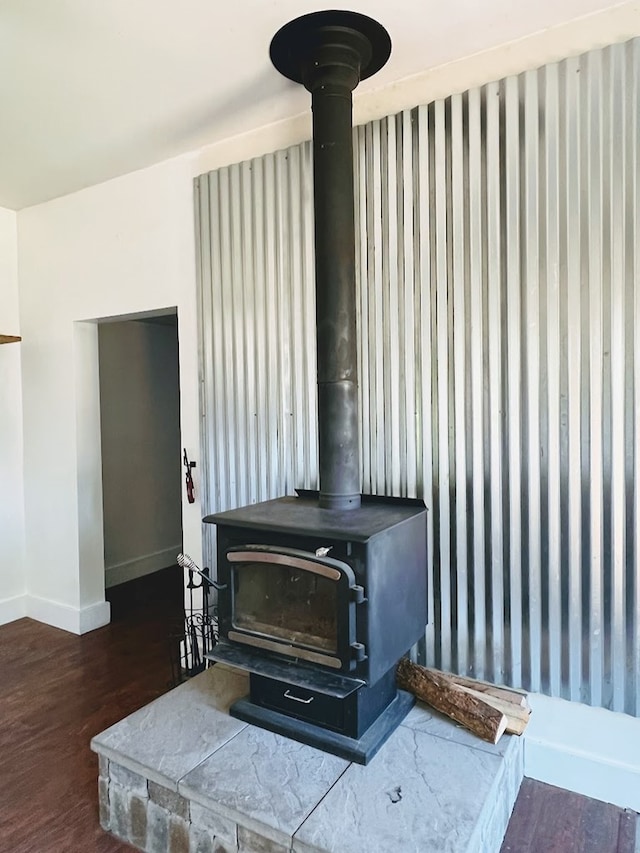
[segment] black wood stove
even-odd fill
[[[283,27],[271,42],[271,58],[278,71],[304,86],[312,93],[313,131],[320,489],[208,516],[203,520],[217,525],[218,597],[219,642],[209,657],[250,672],[250,695],[231,707],[231,715],[363,764],[368,761],[404,717],[414,699],[396,688],[394,674],[398,659],[423,636],[426,623],[426,510],[422,501],[405,498],[361,496],[357,398],[352,122],[352,93],[359,81],[379,70],[388,59],[392,43],[383,27],[365,15],[334,10],[302,16]]]
[[[426,511],[421,501],[363,496],[361,507],[350,511],[321,509],[317,493],[300,492],[297,497],[286,497],[207,517],[218,526],[218,582],[225,585],[218,598],[219,642],[211,654],[212,658],[250,671],[250,695],[231,708],[232,715],[365,764],[410,709],[413,697],[396,689],[394,674],[398,660],[423,635],[426,622]]]

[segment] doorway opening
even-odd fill
[[[155,313],[98,322],[98,343],[105,583],[106,590],[176,565],[176,555],[182,550],[181,457],[179,352],[176,309]]]

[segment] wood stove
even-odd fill
[[[211,657],[250,671],[251,694],[232,708],[231,714],[359,762],[366,762],[405,715],[413,699],[396,689],[394,675],[396,662],[423,635],[426,622],[426,510],[419,500],[363,496],[360,508],[346,512],[319,508],[317,492],[299,492],[297,496],[282,498],[206,517],[205,521],[217,524],[218,582],[224,585],[218,596],[219,641]]]
[[[285,25],[273,39],[270,52],[275,67],[288,78],[305,85],[312,95],[313,133],[320,492],[307,492],[209,516],[203,520],[217,525],[218,601],[219,643],[209,656],[250,672],[250,695],[230,708],[234,716],[363,764],[368,761],[404,717],[414,699],[395,687],[395,667],[400,657],[423,636],[427,618],[426,589],[426,510],[422,501],[397,497],[361,496],[357,395],[352,120],[352,92],[360,81],[382,68],[392,47],[386,29],[366,16],[344,10],[308,14]]]

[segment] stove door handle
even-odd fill
[[[305,699],[295,696],[290,693],[288,689],[284,692],[284,697],[291,700],[304,704],[309,704],[313,701],[314,697],[313,696],[309,698]]]
[[[360,585],[354,585],[350,587],[351,596],[352,600],[357,604],[363,604],[368,600],[365,594],[364,588]]]

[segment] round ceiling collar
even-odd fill
[[[297,18],[284,25],[273,37],[270,47],[270,58],[276,69],[286,77],[298,83],[303,83],[303,69],[306,63],[310,61],[314,48],[326,42],[334,43],[340,39],[340,32],[344,33],[344,37],[355,34],[362,36],[368,41],[371,49],[367,61],[360,69],[360,79],[363,80],[373,75],[385,65],[391,53],[391,40],[385,28],[375,20],[363,14],[344,10],[329,10],[307,14]]]

